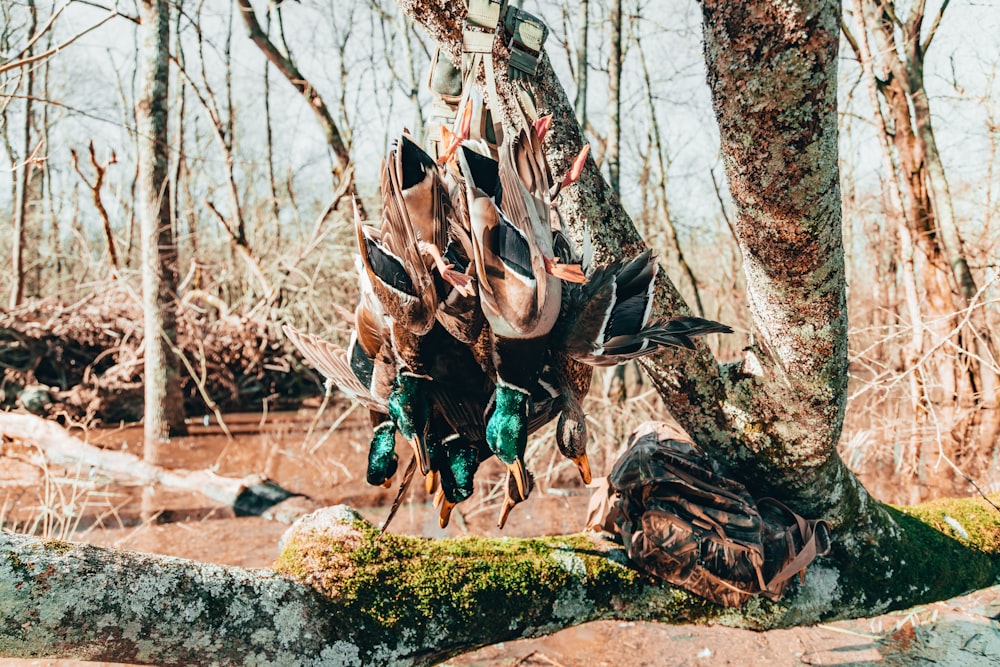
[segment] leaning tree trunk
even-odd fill
[[[177,253],[170,220],[169,203],[171,199],[168,175],[168,76],[169,10],[167,0],[143,0],[139,3],[141,23],[141,90],[136,110],[139,168],[137,188],[137,207],[141,222],[144,323],[144,378],[145,382],[144,413],[145,456],[147,461],[157,464],[161,447],[172,436],[185,432],[183,401],[179,381],[178,361],[173,351],[176,347],[176,307]]]

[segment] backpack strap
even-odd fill
[[[798,573],[804,578],[806,567],[817,557],[827,554],[830,549],[830,531],[829,524],[824,520],[806,520],[782,503],[774,498],[765,497],[758,500],[758,505],[769,504],[781,510],[787,515],[793,518],[803,544],[800,550],[774,575],[765,588],[766,592],[772,595],[778,595],[782,584],[793,576]],[[794,537],[791,528],[786,528],[786,537],[790,554],[795,553]]]

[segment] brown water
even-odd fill
[[[277,540],[286,525],[257,518],[236,517],[232,509],[193,492],[120,483],[71,465],[43,465],[40,454],[31,447],[9,442],[0,463],[0,500],[5,524],[27,529],[48,524],[47,532],[59,537],[246,566],[266,566],[274,559]],[[207,469],[234,479],[261,472],[289,492],[305,495],[322,505],[346,503],[360,510],[370,521],[381,524],[398,489],[369,486],[364,479],[370,426],[363,411],[331,411],[314,423],[315,409],[298,413],[225,415],[225,429],[213,421],[191,420],[189,436],[174,439],[161,464],[168,468]],[[502,498],[501,483],[505,470],[497,461],[487,461],[479,470],[474,496],[457,507],[446,530],[438,527],[438,513],[420,482],[416,479],[389,529],[395,533],[441,537],[466,533],[515,536],[570,533],[582,530],[588,494],[569,462],[548,462],[533,495],[515,509],[502,533],[495,525]],[[85,437],[92,444],[141,456],[141,426],[91,431]],[[400,447],[401,469],[408,454]]]

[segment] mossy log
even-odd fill
[[[103,660],[149,664],[426,665],[482,645],[550,633],[569,626],[596,619],[655,620],[670,623],[718,623],[738,627],[765,629],[877,614],[951,596],[1000,581],[1000,514],[983,500],[936,502],[904,512],[890,509],[899,528],[888,551],[831,554],[810,566],[804,581],[779,603],[755,598],[740,610],[720,608],[684,591],[653,581],[627,566],[621,546],[601,535],[584,534],[532,539],[491,539],[476,537],[430,540],[380,533],[350,508],[341,505],[309,515],[289,530],[274,570],[251,570],[0,533],[0,656]]]

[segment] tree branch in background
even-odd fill
[[[88,144],[90,160],[95,172],[95,179],[92,184],[79,165],[78,156],[75,149],[70,149],[71,165],[91,192],[93,201],[102,223],[112,278],[116,279],[119,266],[115,240],[109,216],[101,197],[101,192],[105,175],[110,165],[117,163],[117,157],[113,149],[105,163],[97,161],[93,139]]]
[[[341,133],[328,108],[318,92],[298,69],[290,55],[282,53],[269,39],[259,23],[253,8],[249,0],[237,0],[237,5],[250,39],[277,68],[305,99],[317,118],[324,132],[327,142],[334,154],[337,162],[336,176],[340,179],[352,177],[347,168],[351,162],[350,154]],[[352,182],[350,193],[356,197],[362,217],[367,218],[362,201],[358,195]]]

